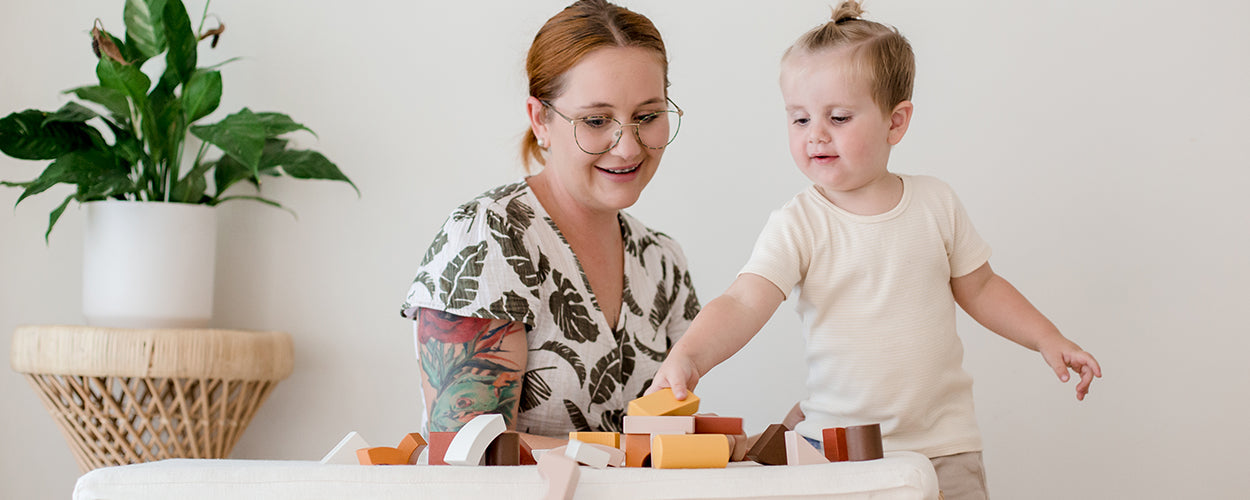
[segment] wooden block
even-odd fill
[[[746,458],[764,465],[786,465],[786,450],[784,433],[788,430],[783,424],[771,424],[760,436],[746,454]]]
[[[611,457],[608,452],[591,444],[575,440],[570,440],[565,450],[564,455],[569,458],[573,459],[580,463],[599,469],[603,469],[608,467]]]
[[[586,445],[599,449],[609,454],[608,465],[612,467],[624,467],[625,463],[625,452],[621,449],[594,443],[587,443]]]
[[[650,456],[651,450],[651,434],[626,434],[623,441],[625,450],[627,467],[643,467],[643,462]]]
[[[359,465],[407,465],[407,457],[400,450],[390,447],[373,447],[356,450]]]
[[[569,441],[575,440],[587,443],[593,443],[620,449],[620,434],[615,432],[569,432]]]
[[[454,439],[457,433],[455,432],[429,432],[428,460],[427,461],[429,465],[449,465],[444,459],[445,454],[450,444]]]
[[[377,447],[361,448],[356,451],[358,463],[362,465],[410,465],[415,464],[421,452],[426,446],[426,441],[417,433],[411,433],[406,435],[397,448],[383,447]]]
[[[537,468],[539,473],[546,481],[548,486],[544,500],[572,500],[574,495],[580,474],[580,470],[576,461],[566,457],[561,453],[553,453],[549,452],[542,454],[538,461]]]
[[[486,464],[493,466],[510,466],[522,464],[521,444],[521,440],[517,432],[508,431],[501,434],[487,447],[486,454]]]
[[[879,424],[852,426],[845,428],[848,452],[849,461],[863,461],[883,458],[883,446],[880,427]]]
[[[624,425],[623,429],[625,434],[695,434],[695,416],[632,416],[626,415],[624,419]]]
[[[651,463],[653,468],[666,469],[710,468],[725,468],[729,461],[729,447],[727,437],[722,434],[692,434],[688,435],[654,435],[652,439]]]
[[[320,463],[327,464],[358,465],[359,461],[355,450],[372,447],[356,432],[352,431],[347,434],[336,446],[321,459]]]
[[[802,436],[794,431],[785,431],[785,438],[787,453],[787,465],[803,465],[829,463],[822,453],[818,451]]]
[[[462,427],[448,446],[444,459],[449,465],[458,465],[473,466],[482,465],[486,449],[493,440],[507,430],[503,416],[498,414],[483,414],[475,417]]]
[[[730,439],[733,441],[734,447],[730,459],[731,461],[736,462],[744,461],[748,450],[749,450],[749,437],[745,434],[740,434],[738,435],[729,435]]]
[[[695,428],[694,433],[702,434],[706,433],[713,434],[719,434],[734,435],[743,434],[743,419],[738,417],[705,416],[695,415],[694,420]]]
[[[520,442],[520,465],[536,465],[537,463],[536,459],[533,454],[532,447],[522,439]]]
[[[846,428],[828,428],[822,430],[822,442],[825,457],[832,462],[840,462],[849,460],[847,445]]]
[[[697,412],[700,399],[692,392],[688,392],[685,400],[679,401],[674,397],[671,388],[666,388],[630,402],[627,411],[627,415],[636,416],[692,415]]]

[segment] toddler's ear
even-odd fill
[[[892,146],[899,143],[907,131],[914,108],[912,102],[908,101],[902,101],[893,108],[890,117],[890,128],[888,138],[888,143]]]

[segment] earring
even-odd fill
[[[547,145],[545,139],[541,138],[537,138],[537,145],[541,148],[546,149]]]

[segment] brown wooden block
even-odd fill
[[[731,435],[728,437],[733,441],[734,447],[731,453],[731,461],[737,462],[744,461],[748,450],[750,449],[748,436],[745,434],[740,434],[738,435]]]
[[[444,458],[448,447],[458,432],[429,432],[428,459],[428,465],[448,465]]]
[[[719,434],[734,435],[743,434],[743,419],[738,417],[703,416],[698,415],[694,416],[695,428],[695,433],[700,434]]]
[[[828,428],[822,430],[823,451],[827,459],[832,462],[840,462],[849,460],[847,444],[846,428]]]
[[[521,465],[521,450],[519,433],[507,431],[495,438],[487,448],[486,453],[486,464],[493,466],[502,466]]]
[[[883,458],[883,446],[880,427],[879,423],[866,425],[846,427],[846,434],[849,461],[863,461]]]
[[[533,451],[531,446],[522,439],[519,444],[520,452],[520,465],[536,465],[537,461],[533,456]]]
[[[752,447],[746,452],[746,458],[764,465],[786,465],[786,458],[785,433],[788,429],[783,424],[772,424],[763,432]]]
[[[625,434],[623,441],[624,449],[626,456],[626,467],[644,467],[643,462],[650,456],[651,450],[651,434]]]

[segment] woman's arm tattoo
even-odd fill
[[[456,431],[477,415],[495,413],[503,415],[509,428],[513,428],[522,386],[521,382],[528,356],[524,323],[513,321],[463,317],[441,311],[422,308],[417,315],[421,366],[426,382],[433,393],[425,395],[429,415],[428,426],[430,431]]]

